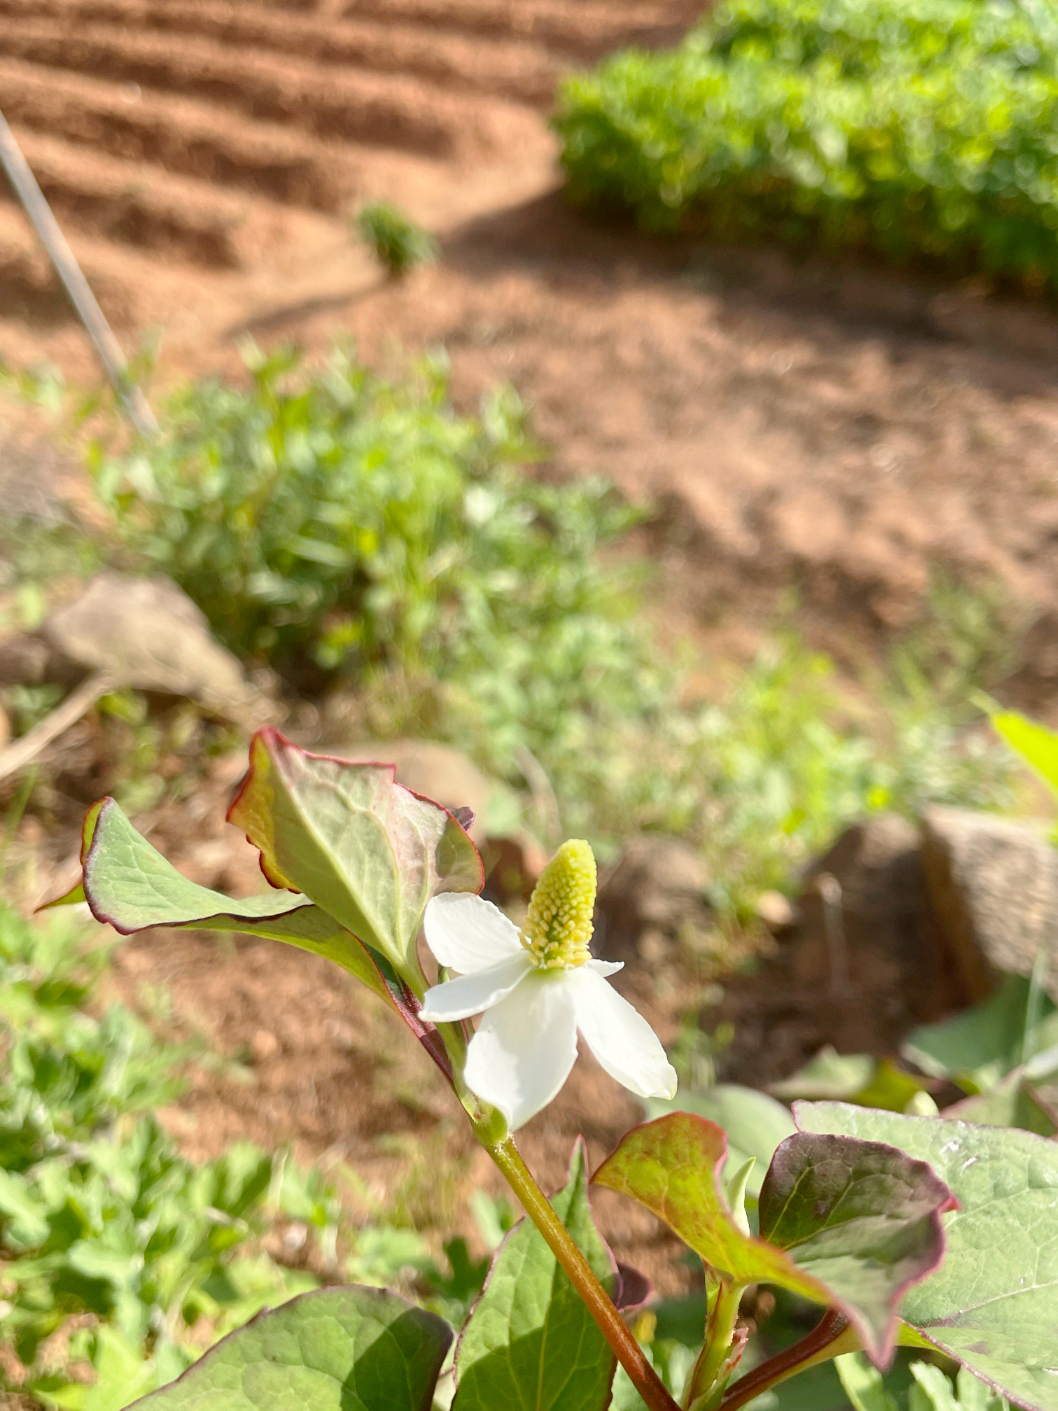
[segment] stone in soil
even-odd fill
[[[1030,975],[1042,955],[1045,959],[1048,989],[1058,999],[1058,853],[1040,830],[1026,824],[964,809],[934,807],[925,812],[922,831],[922,862],[931,904],[943,931],[946,948],[961,986],[973,1001],[987,997],[1001,974]]]

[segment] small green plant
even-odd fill
[[[1058,15],[1049,0],[1024,5],[970,0],[724,0],[676,51],[653,54],[630,51],[609,58],[597,72],[566,80],[555,120],[572,194],[577,198],[626,206],[647,226],[670,229],[694,220],[721,238],[753,236],[873,250],[896,261],[925,256],[960,274],[975,270],[1020,280],[1028,287],[1058,289],[1058,179],[1051,144],[1058,93]]]
[[[923,1361],[910,1364],[910,1380],[906,1396],[897,1396],[886,1383],[886,1379],[859,1354],[849,1354],[836,1359],[835,1365],[844,1390],[855,1411],[1008,1411],[1008,1403],[961,1367],[954,1382],[937,1366]]]
[[[1,1392],[20,1390],[53,1407],[110,1411],[176,1376],[210,1337],[241,1323],[265,1304],[315,1286],[315,1279],[279,1267],[260,1252],[260,1238],[278,1214],[303,1221],[325,1252],[333,1243],[338,1206],[319,1178],[302,1175],[285,1159],[242,1145],[199,1167],[184,1159],[152,1113],[175,1098],[184,1086],[180,1073],[199,1050],[161,1043],[129,1010],[118,1004],[94,1014],[88,1006],[107,961],[109,946],[85,949],[82,923],[59,914],[31,924],[0,902],[0,1289],[4,1302]],[[23,1370],[15,1376],[11,1353]]]
[[[237,900],[186,881],[132,826],[113,799],[101,799],[84,821],[82,882],[61,901],[83,900],[126,934],[159,925],[236,930],[293,944],[331,959],[360,980],[411,1033],[449,1085],[475,1136],[528,1213],[497,1248],[489,1276],[455,1343],[453,1411],[520,1405],[602,1411],[611,1403],[617,1361],[648,1411],[734,1411],[815,1364],[861,1350],[882,1371],[899,1345],[939,1351],[1011,1401],[1036,1411],[1058,1409],[1053,1352],[1053,1292],[1058,1283],[1058,1146],[1035,1133],[825,1102],[796,1104],[790,1132],[774,1126],[758,1147],[768,1169],[757,1183],[752,1158],[731,1169],[724,1127],[695,1113],[673,1110],[630,1130],[591,1178],[595,1184],[636,1200],[667,1224],[701,1262],[708,1296],[701,1345],[689,1365],[658,1357],[667,1374],[687,1372],[683,1387],[667,1386],[619,1310],[637,1282],[618,1269],[592,1221],[583,1142],[574,1149],[568,1184],[549,1202],[521,1158],[514,1131],[549,1104],[573,1068],[580,1036],[611,1077],[644,1099],[672,1099],[677,1078],[649,1024],[608,983],[617,967],[590,956],[596,865],[586,842],[568,841],[544,871],[520,929],[479,895],[484,870],[459,816],[400,787],[388,767],[310,755],[268,728],[251,742],[250,767],[228,817],[258,850],[272,892]],[[367,1411],[415,1411],[430,1404],[455,1330],[443,1318],[383,1290],[355,1286],[303,1295],[230,1336],[149,1404],[161,1411],[208,1403],[245,1411],[271,1411],[295,1401],[325,1410],[358,1404]],[[744,1292],[760,1283],[794,1294],[825,1311],[806,1337],[737,1375],[749,1331],[740,1314]],[[934,1409],[949,1396],[930,1369],[913,1374]],[[441,972],[433,985],[424,971],[420,931]],[[961,1381],[959,1403],[980,1406],[988,1397]]]
[[[376,202],[363,205],[356,218],[356,229],[361,239],[370,246],[374,254],[391,278],[399,278],[418,266],[432,263],[437,259],[438,250],[437,241],[396,206],[385,202]]]
[[[278,667],[309,658],[322,670],[358,672],[389,662],[405,673],[447,673],[453,652],[485,655],[488,641],[540,616],[552,630],[561,606],[580,614],[613,600],[592,557],[597,546],[616,537],[635,516],[598,482],[561,490],[537,484],[516,466],[533,454],[524,434],[522,408],[508,388],[489,395],[479,416],[459,416],[449,401],[446,364],[435,356],[406,378],[386,382],[339,350],[320,369],[309,369],[291,349],[266,355],[249,350],[247,387],[208,381],[180,390],[164,410],[162,437],[114,457],[98,448],[93,460],[95,488],[125,544],[148,564],[170,574],[201,607],[219,637],[244,658],[265,658]]]

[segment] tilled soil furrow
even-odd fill
[[[189,35],[216,40],[226,45],[250,46],[332,66],[349,66],[377,73],[405,74],[464,91],[481,92],[542,108],[551,100],[559,66],[542,46],[529,42],[424,32],[421,26],[373,21],[351,21],[300,15],[283,15],[257,6],[219,5],[209,0],[188,0],[162,5],[143,0],[0,0],[0,15],[54,17],[86,23],[116,23],[138,30]]]
[[[27,321],[49,329],[74,322],[75,316],[68,299],[42,247],[20,211],[0,201],[0,317]],[[116,325],[129,326],[136,310],[133,280],[118,280],[99,266],[89,245],[74,233],[70,241],[88,280],[108,319]]]
[[[565,58],[589,61],[623,45],[672,42],[701,16],[703,5],[697,0],[594,0],[568,5],[552,0],[321,0],[321,10],[332,10],[348,19],[375,19],[389,23],[410,22],[437,29],[483,36],[502,36],[542,44]]]
[[[473,99],[400,75],[334,73],[324,83],[316,65],[238,48],[230,49],[200,38],[183,37],[178,46],[164,36],[130,33],[117,26],[83,24],[70,34],[59,21],[28,20],[6,26],[0,37],[0,52],[42,65],[208,98],[254,117],[289,123],[319,136],[359,142],[369,146],[405,149],[440,159],[509,147],[510,134],[533,116],[524,110],[492,99]]]
[[[338,155],[281,128],[263,124],[234,124],[230,113],[190,101],[149,94],[135,87],[126,92],[106,82],[44,70],[16,61],[0,60],[0,90],[5,114],[12,122],[130,161],[153,162],[175,173],[332,214],[340,210],[352,192],[353,181]]]
[[[260,235],[249,226],[247,204],[222,191],[143,166],[125,163],[96,153],[89,160],[59,140],[20,130],[17,137],[44,193],[60,221],[113,242],[174,254],[177,258],[210,267],[239,268],[256,248]],[[15,199],[6,186],[0,195]]]

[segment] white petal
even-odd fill
[[[516,1130],[549,1103],[563,1086],[576,1060],[577,1046],[574,1007],[567,971],[534,972],[517,990],[486,1013],[469,1046],[464,1076],[469,1089],[504,1113],[511,1131]]]
[[[605,977],[615,974],[624,968],[624,962],[608,962],[592,959],[586,962],[588,968]]]
[[[425,938],[430,949],[441,965],[468,974],[488,967],[508,955],[526,952],[519,939],[518,929],[499,908],[475,894],[453,892],[436,895],[427,905],[424,920]]]
[[[509,995],[535,968],[530,954],[519,945],[519,954],[506,956],[490,966],[430,988],[426,993],[419,1018],[432,1023],[462,1019],[485,1011]]]
[[[663,1047],[648,1023],[589,963],[570,972],[570,989],[574,1002],[577,1026],[601,1066],[622,1085],[641,1097],[674,1097],[677,1085],[677,1075],[667,1060]]]

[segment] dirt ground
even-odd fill
[[[1042,714],[1053,714],[1058,668],[1058,310],[1001,292],[812,255],[717,247],[703,238],[661,241],[567,208],[545,119],[557,76],[621,44],[667,42],[698,14],[693,0],[0,0],[1,103],[123,344],[131,350],[155,327],[164,331],[159,379],[236,366],[239,339],[298,340],[316,348],[351,334],[369,360],[392,360],[437,342],[449,349],[457,398],[468,403],[499,378],[515,383],[560,477],[599,471],[660,510],[649,538],[665,599],[710,642],[737,646],[796,591],[808,630],[834,652],[852,657],[899,633],[922,611],[934,574],[1002,591],[1027,625],[1022,670]],[[206,1152],[241,1134],[268,1144],[293,1134],[305,1155],[347,1157],[378,1191],[399,1192],[415,1211],[460,1208],[460,1185],[487,1179],[414,1045],[380,1040],[374,1020],[340,975],[292,951],[182,936],[134,940],[118,952],[118,985],[129,995],[146,982],[170,988],[176,1029],[201,1026],[251,1081],[222,1077],[170,1116],[191,1150]],[[0,190],[0,353],[14,365],[51,357],[75,379],[93,375],[84,341],[15,203]],[[573,1129],[588,1112],[591,1157],[600,1157],[636,1111],[589,1062],[581,1063],[560,1102],[526,1134],[526,1151],[547,1184],[560,1181]],[[440,238],[440,262],[398,283],[386,280],[350,231],[349,211],[375,198],[392,199]],[[638,997],[671,1040],[683,998],[677,979],[656,974]],[[662,1269],[654,1227],[645,1221],[624,1250],[656,1276]],[[433,1153],[460,1152],[455,1188],[436,1186]],[[20,429],[19,466],[33,462]]]

